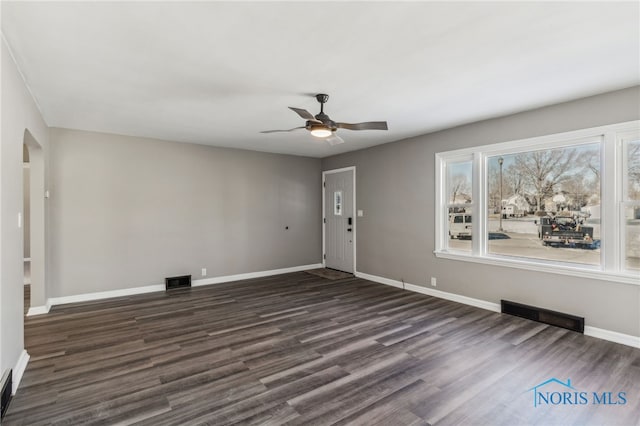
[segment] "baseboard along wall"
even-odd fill
[[[500,304],[442,291],[403,282],[356,271],[354,275],[360,278],[379,283],[435,297],[452,301],[484,309],[495,312],[501,312]],[[593,337],[637,348],[640,348],[640,336],[635,336],[616,332],[591,326],[585,325],[584,334]]]
[[[23,350],[20,355],[13,370],[12,395],[15,395],[30,358],[30,357],[26,350]]]
[[[165,284],[155,284],[146,286],[106,291],[59,297],[53,297],[48,299],[45,306],[31,307],[26,316],[31,316],[47,314],[52,306],[98,300],[116,297],[123,297],[140,294],[155,292],[165,291]],[[258,278],[319,268],[323,267],[321,263],[313,264],[270,270],[216,277],[193,280],[192,287],[224,283],[254,278]]]

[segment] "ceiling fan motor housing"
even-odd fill
[[[329,120],[326,122],[322,120],[319,120],[323,122],[321,123],[320,123],[313,121],[307,121],[306,124],[305,128],[310,131],[314,130],[315,129],[327,129],[332,131],[333,132],[337,130],[337,127],[333,121]]]

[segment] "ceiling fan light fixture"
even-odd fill
[[[320,138],[325,138],[331,136],[333,132],[332,131],[331,129],[323,125],[318,125],[316,126],[312,126],[310,132],[313,136]]]

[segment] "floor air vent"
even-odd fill
[[[0,414],[0,418],[4,417],[9,405],[11,399],[12,387],[12,370],[7,370],[3,375],[0,383],[1,385],[1,391]]]
[[[584,334],[584,318],[540,308],[509,301],[501,300],[501,312],[543,323],[579,332]]]
[[[169,290],[181,288],[191,288],[191,275],[183,275],[185,276],[169,277],[165,278],[165,282],[166,290]]]

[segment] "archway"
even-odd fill
[[[24,135],[24,146],[28,149],[29,167],[29,188],[23,188],[29,192],[29,217],[24,219],[29,222],[30,280],[31,284],[30,305],[28,315],[34,315],[48,312],[45,274],[46,256],[45,232],[46,227],[45,202],[45,173],[44,154],[41,146],[27,129]]]

